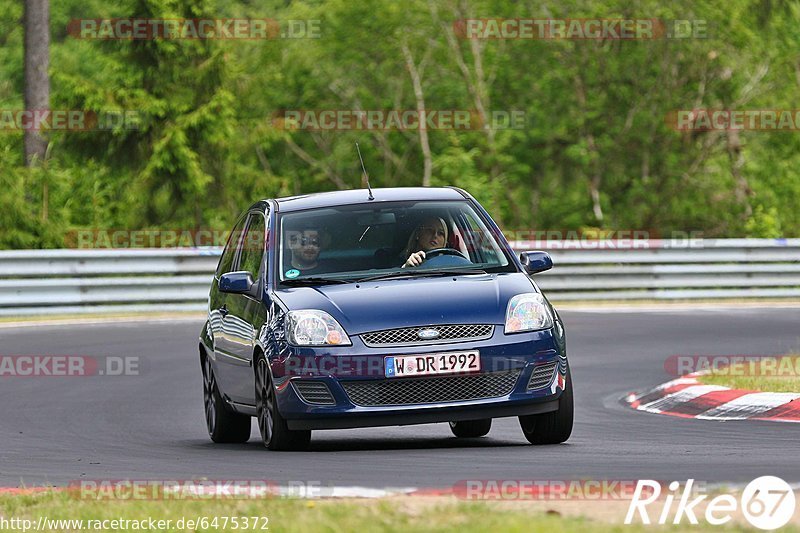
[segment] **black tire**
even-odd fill
[[[285,420],[281,415],[278,408],[271,376],[266,360],[263,355],[259,354],[255,363],[255,393],[258,424],[263,444],[270,450],[279,451],[304,450],[308,447],[311,437],[311,430],[290,430]]]
[[[544,414],[520,416],[519,422],[526,439],[532,444],[557,444],[565,442],[570,437],[573,426],[574,409],[573,400],[573,390],[571,374],[568,367],[565,379],[565,389],[559,399],[559,406],[558,410]]]
[[[492,423],[492,419],[481,419],[475,420],[453,422],[449,422],[450,429],[455,436],[461,438],[473,438],[482,437],[489,433]]]
[[[216,443],[243,443],[249,440],[251,432],[251,416],[237,413],[230,408],[221,396],[210,359],[206,355],[203,359],[204,411],[208,433],[212,441]]]

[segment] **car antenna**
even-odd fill
[[[368,200],[372,201],[374,198],[371,187],[369,182],[369,178],[365,167],[358,143],[355,143],[357,149],[362,169],[367,186],[369,193]]]

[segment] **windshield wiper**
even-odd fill
[[[463,268],[461,269],[448,269],[426,270],[411,270],[397,271],[361,278],[355,281],[362,283],[365,282],[389,279],[395,279],[407,277],[426,277],[439,276],[458,275],[481,274],[486,274],[486,270],[475,268]]]
[[[444,276],[453,275],[486,274],[486,270],[478,268],[451,268],[447,269],[440,269],[428,271],[422,271],[421,274],[426,275],[440,275]]]
[[[414,272],[410,271],[397,271],[376,275],[370,276],[358,279],[357,282],[367,282],[377,280],[398,278],[414,276]]]
[[[333,284],[345,284],[352,283],[357,280],[334,278],[311,277],[305,277],[303,278],[287,279],[280,282],[285,285],[296,286],[322,285]]]

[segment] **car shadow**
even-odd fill
[[[494,448],[501,447],[530,446],[527,442],[505,440],[482,437],[476,438],[459,438],[451,437],[439,438],[433,437],[427,438],[337,438],[333,439],[322,436],[318,438],[313,438],[307,452],[361,451],[410,450],[435,449]]]
[[[364,451],[453,449],[526,447],[531,445],[523,440],[494,439],[490,437],[468,438],[444,437],[396,438],[340,437],[332,438],[314,435],[308,448],[300,453]],[[255,433],[248,442],[243,444],[218,444],[208,441],[204,443],[193,441],[189,445],[194,448],[205,449],[239,451],[264,451],[264,447]]]

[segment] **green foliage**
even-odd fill
[[[781,223],[777,210],[774,206],[766,209],[761,205],[759,205],[745,223],[746,236],[753,238],[778,238],[782,237]]]
[[[50,164],[32,169],[18,168],[4,169],[0,174],[0,243],[0,248],[22,248],[59,247],[63,245],[63,232],[54,221],[63,219],[64,212],[56,212],[51,219],[49,211],[43,208],[46,196],[53,192],[58,197],[64,196],[63,185],[63,171]],[[7,146],[0,154],[4,157],[10,156]]]
[[[80,109],[104,114],[136,111],[136,127],[80,132],[49,132],[49,161],[33,171],[22,167],[22,134],[0,133],[0,248],[64,246],[64,235],[74,229],[204,228],[227,229],[235,216],[255,199],[361,186],[361,174],[352,143],[359,141],[374,187],[422,185],[424,162],[423,140],[418,131],[285,130],[272,120],[284,110],[404,110],[418,107],[408,57],[418,75],[427,110],[524,112],[524,125],[511,129],[428,130],[432,185],[458,185],[472,192],[507,229],[627,229],[701,231],[711,237],[800,236],[800,177],[800,136],[795,132],[678,132],[664,120],[670,110],[699,108],[800,109],[800,67],[796,59],[800,43],[800,5],[783,1],[749,0],[732,4],[721,0],[660,2],[653,0],[568,0],[552,6],[506,0],[384,2],[243,0],[61,0],[51,3],[51,102],[53,109]],[[709,38],[638,40],[466,40],[452,34],[455,19],[500,17],[701,19],[708,21]],[[72,38],[65,29],[71,19],[105,17],[178,18],[261,18],[320,21],[321,38],[258,40],[215,40],[97,41]],[[22,4],[15,0],[0,0],[0,109],[22,108]]]

